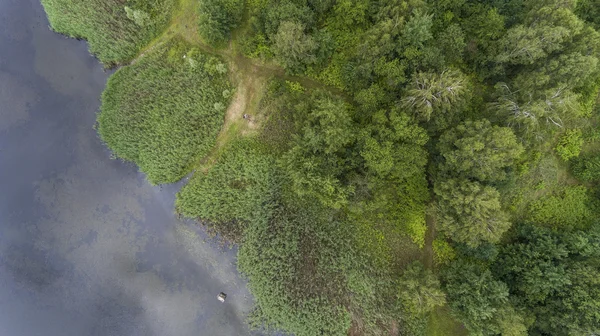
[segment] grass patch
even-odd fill
[[[211,150],[222,125],[225,111],[232,92],[226,75],[227,69],[220,59],[202,54],[188,44],[179,40],[171,40],[154,48],[133,65],[120,69],[109,79],[107,87],[102,96],[101,112],[98,118],[100,136],[119,157],[136,163],[147,176],[149,181],[155,184],[175,182],[191,171],[194,164]]]
[[[464,336],[469,335],[467,331],[462,325],[451,316],[449,306],[444,306],[436,309],[431,313],[429,319],[427,327],[426,336],[446,336],[450,335],[455,336]]]
[[[153,39],[162,33],[170,22],[172,14],[177,4],[177,0],[92,0],[88,1],[76,0],[41,0],[52,28],[57,32],[76,38],[86,39],[89,44],[90,52],[96,55],[100,61],[107,65],[122,64],[134,58],[140,50],[146,46]]]

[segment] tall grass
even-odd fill
[[[164,30],[169,22],[178,0],[41,0],[46,12],[52,28],[58,32],[72,37],[86,39],[89,43],[90,52],[94,54],[104,63],[110,65],[126,62],[134,58],[139,51]]]
[[[209,152],[223,123],[224,115],[231,93],[231,88],[226,76],[227,68],[218,58],[201,54],[198,50],[179,40],[172,40],[155,48],[133,65],[122,68],[111,77],[102,96],[101,112],[98,118],[100,135],[106,143],[119,157],[136,163],[147,176],[149,181],[156,184],[175,182],[189,172],[194,164]]]
[[[229,144],[218,158],[216,163],[209,168],[207,172],[197,171],[187,185],[177,194],[176,205],[177,211],[187,217],[199,219],[210,222],[219,233],[236,242],[240,241],[246,223],[258,216],[264,216],[267,206],[275,198],[274,193],[278,188],[278,180],[276,176],[275,158],[267,152],[262,144],[251,138],[240,138]]]

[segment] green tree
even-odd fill
[[[510,128],[506,127],[492,126],[488,120],[484,119],[477,121],[467,121],[444,133],[439,140],[438,145],[441,155],[445,158],[441,169],[457,174],[482,181],[491,182],[504,180],[506,176],[506,169],[511,167],[524,150]]]
[[[526,138],[543,138],[543,135],[550,129],[563,128],[566,121],[582,115],[583,108],[579,100],[580,96],[567,88],[561,86],[537,91],[525,90],[521,91],[516,87],[512,87],[505,83],[497,83],[495,87],[497,99],[492,105],[499,117],[507,119],[507,124],[517,130],[519,134]]]
[[[495,273],[508,284],[516,302],[534,316],[535,320],[531,328],[532,334],[573,335],[591,335],[600,331],[600,272],[598,266],[600,251],[600,227],[596,225],[590,229],[567,232],[559,232],[546,228],[523,224],[518,230],[514,241],[504,247],[494,265]]]
[[[229,40],[231,35],[231,31],[238,26],[242,19],[244,8],[244,0],[200,0],[198,5],[199,17],[199,32],[209,43],[221,43]]]
[[[593,199],[590,195],[589,191],[583,186],[572,186],[566,188],[559,193],[554,195],[548,195],[537,200],[531,203],[529,207],[529,218],[535,222],[557,228],[584,228],[590,225],[594,221],[595,217],[591,207],[593,204]]]
[[[440,289],[440,283],[431,271],[426,269],[420,262],[415,262],[406,267],[398,283],[399,289],[398,298],[404,310],[411,314],[422,316],[431,312],[437,307],[444,305],[446,301],[444,292]]]
[[[303,25],[297,22],[285,21],[280,25],[276,35],[273,38],[273,51],[278,62],[288,70],[294,73],[301,72],[308,65],[316,63],[317,59],[316,54],[318,45],[314,39],[305,33]]]
[[[592,23],[596,28],[600,28],[600,0],[581,0],[577,2],[576,12],[582,19]]]
[[[442,54],[447,61],[451,64],[460,62],[462,59],[464,50],[466,46],[465,35],[462,28],[457,24],[450,24],[447,28],[436,37],[436,39],[440,44]]]
[[[402,103],[421,120],[428,121],[433,117],[437,117],[433,113],[451,109],[454,104],[462,99],[466,86],[464,75],[455,70],[448,70],[439,74],[433,73],[425,73],[421,72],[416,74],[409,85]]]
[[[351,167],[344,156],[346,147],[355,142],[356,136],[354,130],[355,126],[351,116],[351,107],[341,99],[332,97],[317,93],[314,100],[310,101],[310,111],[299,127],[301,132],[294,138],[294,146],[284,154],[280,161],[281,165],[287,173],[291,183],[290,188],[300,197],[315,197],[328,206],[339,208],[347,202],[347,198],[353,189],[339,181],[339,176]]]
[[[508,288],[506,284],[493,278],[492,273],[481,265],[469,263],[463,260],[459,260],[451,264],[443,273],[442,277],[449,305],[452,310],[469,331],[471,335],[477,335],[488,336],[497,335],[502,333],[500,326],[502,320],[500,314],[505,309],[509,307],[508,299],[509,295]]]
[[[500,51],[496,57],[497,62],[516,64],[532,64],[538,60],[545,58],[550,54],[562,50],[569,41],[583,29],[583,23],[572,11],[576,2],[572,0],[565,1],[557,0],[528,2],[529,9],[523,24],[516,25],[508,30],[506,34],[499,42]]]
[[[451,179],[446,181],[436,183],[434,190],[437,197],[436,207],[439,229],[448,237],[454,241],[464,243],[474,248],[483,242],[498,242],[503,234],[511,225],[506,214],[501,210],[500,195],[496,189],[490,186],[483,186],[478,183],[463,179]]]
[[[564,261],[569,255],[568,247],[547,229],[527,225],[519,228],[517,240],[503,248],[501,254],[496,262],[498,275],[511,285],[511,290],[530,305],[534,305],[544,302],[548,296],[554,295],[565,286],[570,284],[570,280],[566,272],[566,265]]]
[[[572,169],[574,175],[582,181],[591,182],[600,181],[600,155],[596,156],[592,156],[588,157],[580,158],[574,162]]]
[[[596,263],[591,264],[578,262],[573,262],[568,269],[571,285],[566,287],[555,295],[547,300],[546,305],[538,308],[536,327],[546,333],[552,333],[556,335],[592,335],[600,332],[600,272]]]
[[[369,125],[362,128],[360,154],[364,160],[366,168],[372,173],[382,178],[402,178],[420,173],[427,162],[426,153],[423,147],[429,139],[425,131],[420,127],[407,115],[396,110],[387,113],[382,110],[372,115]]]

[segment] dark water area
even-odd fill
[[[21,336],[169,335],[245,335],[249,333],[243,318],[252,305],[244,283],[235,269],[235,250],[220,247],[193,224],[180,221],[173,216],[173,200],[179,185],[151,187],[134,165],[110,159],[110,153],[101,142],[93,128],[101,94],[109,74],[88,52],[86,43],[67,38],[51,32],[39,0],[0,0],[0,335]],[[222,304],[215,298],[220,291],[228,293],[227,303]]]

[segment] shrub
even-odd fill
[[[572,129],[566,131],[559,141],[555,149],[558,154],[563,160],[567,161],[575,157],[579,156],[583,143],[582,132],[578,129]]]
[[[576,177],[583,181],[589,182],[596,181],[600,180],[600,156],[591,157],[583,158],[574,163],[573,168],[573,172]]]
[[[199,31],[202,37],[211,43],[221,43],[230,40],[232,30],[237,27],[242,19],[244,8],[244,0],[201,0],[199,3]]]
[[[445,265],[451,262],[456,257],[456,253],[450,244],[445,240],[440,238],[436,238],[433,242],[434,261],[436,265]]]
[[[149,181],[156,184],[175,182],[191,171],[192,166],[212,148],[223,121],[224,109],[228,102],[221,92],[230,88],[225,75],[218,72],[219,59],[202,54],[185,43],[175,40],[155,48],[133,65],[122,68],[109,79],[106,89],[102,96],[101,112],[98,117],[100,136],[119,157],[136,163],[142,172],[146,173]]]
[[[586,188],[582,186],[567,187],[561,195],[552,195],[533,202],[530,207],[530,219],[537,223],[544,224],[556,227],[584,227],[588,225],[593,216],[593,214],[589,207],[590,199]]]

